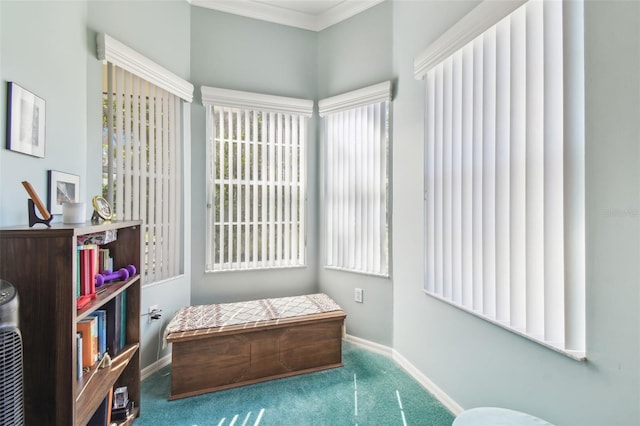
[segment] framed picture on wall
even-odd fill
[[[53,170],[49,170],[48,175],[49,188],[48,193],[48,202],[49,212],[52,214],[62,214],[62,203],[79,202],[80,192],[80,176]]]
[[[45,156],[45,101],[41,98],[32,93],[13,82],[9,82],[8,87],[7,132],[7,149],[42,158]]]

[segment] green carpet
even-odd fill
[[[345,367],[251,385],[173,401],[167,401],[170,387],[170,366],[163,368],[142,382],[141,417],[134,423],[138,426],[148,425],[227,426],[277,426],[400,425],[450,426],[454,416],[392,360],[344,341],[343,346],[343,359]]]

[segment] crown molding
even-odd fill
[[[190,83],[159,65],[105,33],[99,33],[97,36],[97,56],[99,60],[107,61],[140,77],[178,96],[188,102],[192,102],[194,86]]]
[[[240,91],[202,86],[201,91],[203,105],[211,105],[225,107],[248,109],[253,109],[263,111],[299,114],[310,117],[313,111],[313,101],[309,100],[262,94]]]
[[[374,6],[383,2],[385,0],[348,0],[330,9],[316,18],[316,27],[315,31],[321,31],[358,14]]]
[[[318,32],[360,13],[386,0],[347,0],[319,15],[309,14],[250,0],[186,0],[192,5],[256,19],[279,24]]]
[[[328,114],[351,109],[360,106],[383,101],[387,101],[391,99],[391,92],[392,86],[391,81],[386,81],[381,83],[328,98],[319,101],[319,115],[323,117]]]

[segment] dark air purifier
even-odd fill
[[[0,425],[13,426],[24,425],[23,382],[23,358],[22,339],[19,328],[19,301],[17,291],[12,284],[0,278]]]

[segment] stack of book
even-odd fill
[[[76,293],[77,297],[94,294],[96,290],[95,285],[95,276],[100,273],[106,270],[113,271],[113,261],[109,249],[103,248],[95,244],[77,245],[77,263],[78,267],[77,274],[77,284]]]
[[[105,304],[104,309],[98,309],[77,323],[77,377],[81,378],[84,372],[88,371],[94,364],[102,359],[107,352],[111,357],[117,356],[126,345],[126,293],[121,293]]]

